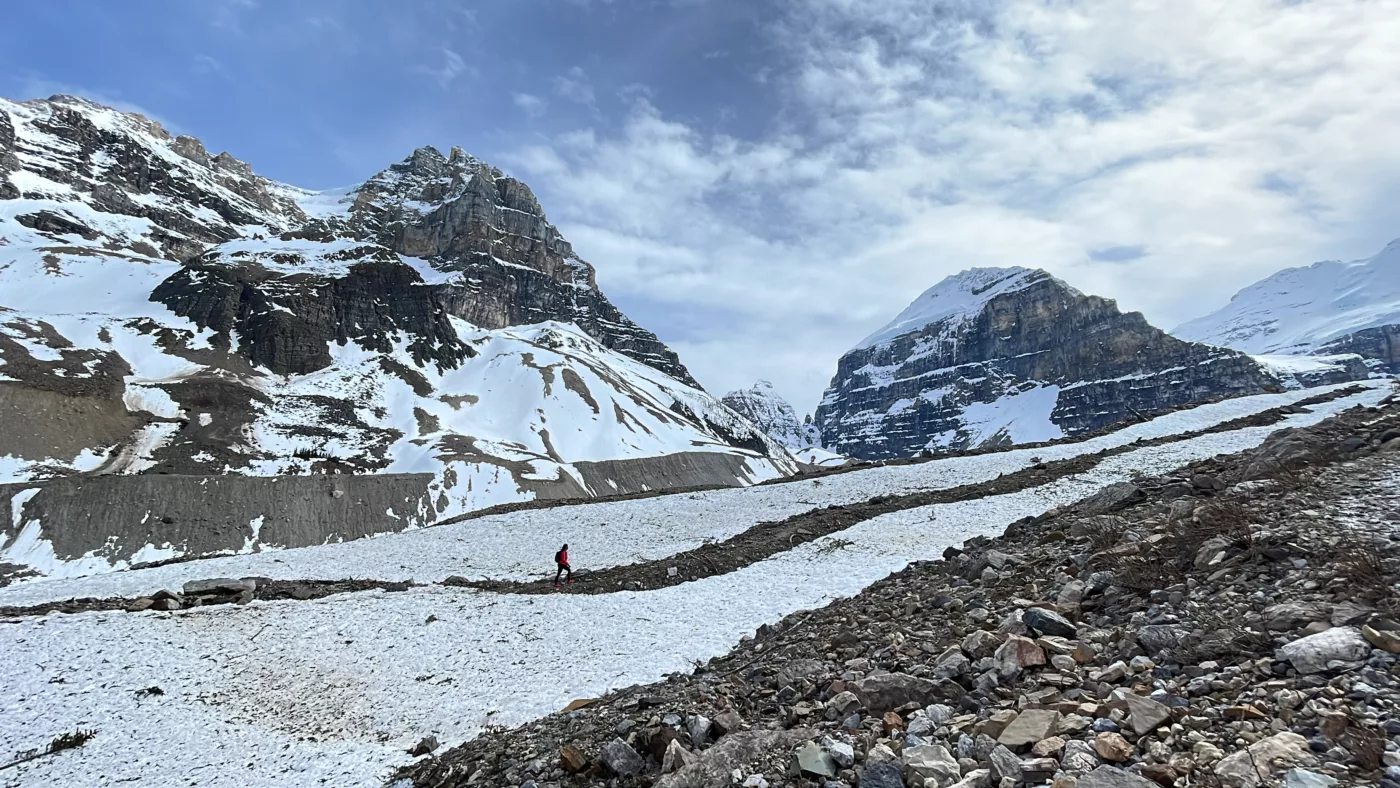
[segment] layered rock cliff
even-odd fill
[[[828,449],[863,459],[880,459],[1001,444],[1034,442],[1076,435],[1198,401],[1261,392],[1278,384],[1245,354],[1178,340],[1149,325],[1140,313],[1121,313],[1113,301],[1081,293],[1043,271],[1020,268],[972,269],[945,280],[922,295],[890,323],[843,356],[814,419]]]

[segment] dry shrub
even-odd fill
[[[1332,551],[1328,559],[1331,566],[1344,581],[1359,600],[1375,603],[1389,596],[1395,577],[1384,554],[1384,548],[1379,542],[1355,537],[1341,540]]]
[[[1368,729],[1353,726],[1347,728],[1339,738],[1338,743],[1355,757],[1365,771],[1373,772],[1381,768],[1386,740],[1378,734]]]
[[[1169,524],[1165,538],[1132,554],[1122,555],[1109,554],[1103,557],[1104,567],[1113,571],[1118,585],[1131,590],[1146,591],[1161,589],[1184,581],[1192,568],[1196,553],[1204,542],[1213,539],[1224,539],[1233,547],[1253,551],[1256,546],[1251,527],[1252,519],[1249,508],[1239,501],[1218,500],[1199,507],[1192,519]]]
[[[1208,608],[1197,608],[1193,613],[1192,618],[1196,625],[1206,633],[1204,637],[1188,639],[1175,649],[1168,650],[1168,656],[1182,664],[1194,664],[1209,660],[1217,661],[1245,657],[1255,657],[1273,652],[1273,642],[1267,633],[1249,631],[1240,627],[1238,620]]]

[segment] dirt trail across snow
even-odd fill
[[[1347,387],[1195,431],[1136,442],[1064,460],[1043,463],[984,482],[904,495],[876,496],[864,502],[814,509],[774,522],[762,522],[729,539],[656,560],[576,573],[574,583],[555,588],[550,577],[528,582],[447,578],[441,585],[512,594],[603,594],[629,590],[654,590],[736,571],[802,544],[837,533],[869,519],[908,509],[1016,493],[1090,471],[1106,458],[1147,447],[1168,444],[1208,434],[1272,425],[1311,406],[1356,394],[1360,387]],[[260,580],[254,598],[264,600],[309,600],[342,593],[374,590],[401,591],[410,587],[410,583],[363,579],[327,580]],[[134,598],[127,597],[77,599],[24,607],[0,607],[0,621],[49,614],[128,609]]]

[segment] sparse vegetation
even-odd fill
[[[75,749],[84,745],[96,735],[95,731],[82,729],[78,729],[72,732],[60,734],[54,737],[45,748],[22,752],[13,760],[4,764],[0,764],[0,770],[10,768],[70,749]]]

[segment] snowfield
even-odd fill
[[[364,578],[434,582],[456,574],[471,579],[533,580],[553,570],[549,559],[562,543],[569,543],[577,567],[595,569],[661,558],[734,536],[761,522],[772,522],[819,507],[865,501],[876,495],[896,495],[980,483],[1043,461],[1066,459],[1149,439],[1195,431],[1310,397],[1328,388],[1233,399],[1171,414],[1082,442],[848,472],[823,478],[768,485],[492,515],[458,523],[342,543],[208,559],[141,570],[112,572],[105,562],[88,559],[40,567],[53,578],[22,581],[0,590],[0,606],[30,605],[82,596],[132,596],[177,588],[187,580],[221,576],[258,576],[279,579],[329,579]],[[14,544],[0,553],[0,560],[26,563]]]
[[[0,624],[0,651],[8,658],[0,689],[0,740],[10,752],[42,746],[56,734],[82,727],[98,731],[87,746],[20,766],[5,775],[15,785],[380,786],[418,738],[435,733],[448,747],[476,734],[486,724],[513,725],[556,711],[574,699],[659,678],[721,653],[765,622],[854,593],[914,560],[937,559],[945,548],[976,535],[998,535],[1010,522],[1083,497],[1104,485],[1256,445],[1278,427],[1307,425],[1352,406],[1377,403],[1389,389],[1376,384],[1362,393],[1316,407],[1279,425],[1207,435],[1110,457],[1089,472],[1018,493],[902,511],[879,517],[731,573],[654,591],[600,595],[513,596],[442,587],[348,594],[307,602],[261,602],[172,613],[54,615]],[[847,484],[889,492],[909,486],[909,474],[928,473],[925,484],[956,483],[1023,466],[1027,452],[1006,453],[848,474]],[[1302,397],[1283,394],[1180,412],[1099,440],[1117,441],[1187,431]],[[306,552],[342,564],[330,575],[366,574],[375,553],[397,553],[407,574],[428,554],[399,548],[433,532],[425,531]],[[790,488],[814,494],[812,483],[798,483],[633,502],[658,507],[715,497],[726,498],[733,512]],[[94,594],[110,593],[112,580],[143,577],[136,572],[77,581],[39,582],[6,591],[3,605],[43,588]],[[668,519],[611,521],[617,545],[656,538],[652,531],[670,531],[690,516],[679,506]],[[600,504],[520,514],[555,520],[558,534],[624,504]],[[512,538],[496,542],[498,566],[536,563],[533,545]],[[1094,449],[1094,442],[1034,451],[1044,459]],[[500,525],[480,520],[465,524],[482,536]],[[580,564],[594,560],[581,539],[574,539]],[[199,574],[209,576],[216,562],[202,562]],[[853,544],[829,550],[834,536]],[[164,694],[137,693],[157,685]]]

